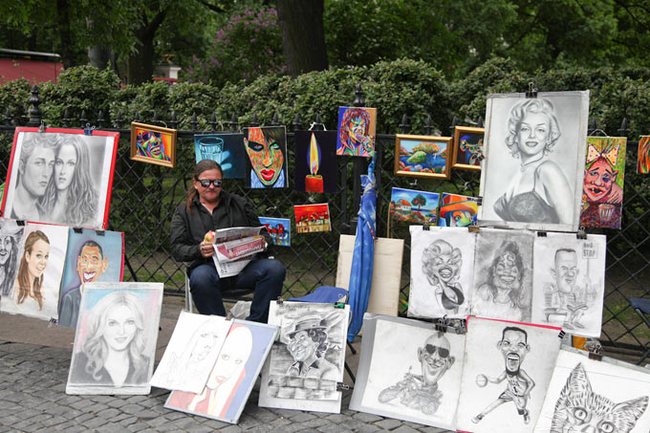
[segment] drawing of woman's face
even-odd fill
[[[54,169],[54,177],[56,188],[59,190],[64,190],[69,187],[74,175],[77,162],[77,153],[75,147],[70,144],[63,144],[59,150],[56,159]]]
[[[250,330],[245,327],[240,327],[233,330],[226,339],[213,369],[207,383],[208,388],[214,389],[227,380],[232,377],[239,377],[250,355],[252,348],[252,336]]]
[[[104,340],[109,347],[116,351],[123,351],[127,349],[134,338],[137,328],[136,321],[136,317],[133,311],[125,305],[121,305],[108,312],[106,319],[106,329],[103,335]]]
[[[453,258],[451,250],[448,253],[442,252],[434,258],[431,271],[439,280],[445,283],[448,283],[454,280],[460,269],[459,262]]]
[[[192,357],[198,361],[204,360],[215,348],[217,344],[218,340],[218,336],[216,332],[212,330],[208,329],[200,333],[197,339],[193,349]]]
[[[277,180],[282,170],[284,162],[284,156],[281,145],[271,136],[264,136],[260,135],[256,140],[261,140],[262,142],[250,140],[245,140],[245,147],[249,157],[253,169],[264,186],[272,186]]]
[[[506,252],[500,259],[497,264],[494,272],[495,280],[495,284],[502,288],[516,288],[518,285],[520,277],[520,271],[517,266],[515,255],[511,252]]]
[[[539,112],[536,113],[526,112],[523,117],[519,126],[517,138],[518,148],[522,155],[533,156],[538,154],[543,151],[549,139],[550,125],[549,119],[546,114]]]
[[[39,278],[43,273],[47,265],[49,257],[50,245],[46,242],[40,239],[34,243],[31,251],[25,251],[25,259],[28,265],[28,274],[34,279]]]
[[[11,255],[13,247],[13,240],[11,236],[7,235],[0,235],[0,266],[5,264],[8,260]]]
[[[589,201],[596,202],[601,200],[607,196],[611,191],[614,183],[615,183],[618,172],[613,170],[605,159],[598,159],[585,172],[584,191]]]

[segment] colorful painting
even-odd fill
[[[650,173],[650,136],[641,136],[639,142],[638,146],[637,167],[637,174],[646,174]]]
[[[272,239],[274,245],[283,246],[291,246],[291,223],[290,219],[265,217],[259,217],[261,224],[265,226]]]
[[[620,229],[622,212],[626,146],[627,139],[623,137],[587,137],[587,151],[582,199],[582,205],[580,221],[581,226],[592,227]]]
[[[288,165],[286,138],[286,128],[282,126],[273,126],[269,127],[256,127],[244,128],[244,147],[248,156],[246,160],[247,170],[247,186],[253,189],[278,188],[288,187],[287,169]]]
[[[242,133],[220,133],[218,134],[203,134],[194,136],[195,152],[195,159],[197,163],[204,159],[208,159],[213,160],[220,164],[223,171],[223,179],[244,179],[246,176],[246,161],[247,157],[245,152]]]
[[[438,193],[414,190],[394,187],[391,194],[391,201],[389,205],[389,219],[393,222],[404,222],[417,225],[427,223],[431,225],[436,225],[438,217],[438,207],[440,194]]]
[[[377,110],[374,108],[350,107],[339,107],[337,148],[336,155],[370,157],[373,155],[375,147],[375,135]]]
[[[453,168],[473,170],[480,170],[483,157],[484,128],[458,126],[454,128],[454,137]]]
[[[295,131],[295,187],[296,191],[315,193],[333,193],[337,192],[338,161],[336,157],[336,131]]]
[[[477,198],[443,192],[440,207],[438,225],[448,227],[465,227],[477,224],[478,200]]]
[[[440,178],[447,179],[450,175],[450,156],[452,137],[446,137],[421,136],[413,135],[403,135],[397,134],[396,140],[395,175],[429,178]]]
[[[296,224],[296,233],[322,232],[331,231],[331,223],[328,203],[323,204],[303,205],[295,205],[294,209]]]
[[[172,168],[175,166],[175,151],[177,135],[177,130],[134,122],[131,122],[131,159]]]

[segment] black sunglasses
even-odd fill
[[[224,180],[220,179],[216,179],[212,180],[206,179],[197,179],[200,183],[202,187],[207,188],[212,184],[216,187],[221,187]]]
[[[428,344],[425,347],[426,352],[430,355],[433,355],[437,350],[438,352],[440,357],[442,358],[446,358],[449,356],[450,352],[448,349],[441,347]]]

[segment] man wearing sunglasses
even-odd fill
[[[200,314],[225,316],[226,312],[222,299],[221,291],[230,288],[255,289],[250,315],[245,319],[260,322],[267,322],[270,301],[280,296],[286,272],[283,264],[272,258],[268,247],[271,243],[271,239],[266,229],[261,230],[266,240],[267,250],[257,254],[253,259],[237,276],[220,278],[213,262],[214,249],[212,243],[204,240],[206,234],[218,229],[237,227],[257,227],[262,226],[250,203],[238,195],[224,191],[222,187],[223,171],[217,162],[210,160],[201,160],[195,167],[192,185],[189,190],[187,200],[176,209],[171,224],[171,253],[176,260],[187,263],[192,297]]]

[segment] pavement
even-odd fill
[[[41,320],[0,313],[0,432],[64,431],[69,432],[155,432],[160,431],[205,432],[217,430],[227,432],[373,432],[377,431],[441,433],[446,430],[354,411],[348,408],[352,390],[344,391],[341,415],[258,407],[259,384],[258,380],[237,425],[233,425],[164,408],[169,391],[155,387],[147,396],[80,396],[66,395],[65,391],[75,330],[51,325]],[[163,302],[156,356],[156,361],[160,360],[184,303],[182,298],[166,296]],[[352,370],[356,371],[359,356],[360,342],[358,337],[353,345],[357,351],[356,356],[348,350],[345,358]],[[345,383],[352,385],[351,379],[346,372]]]

